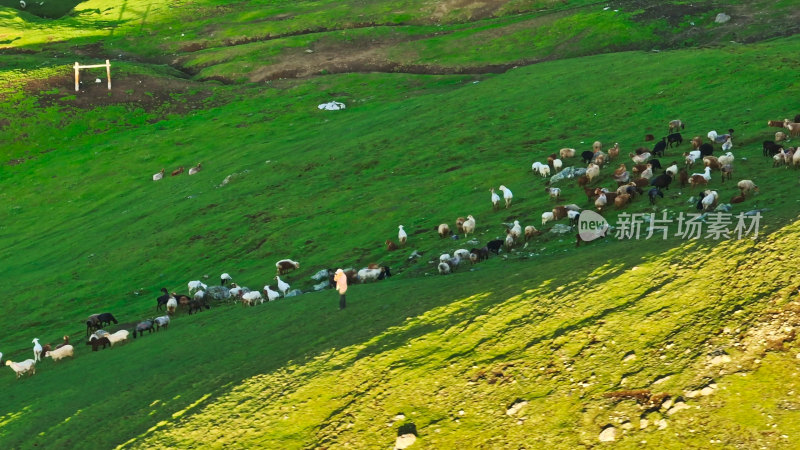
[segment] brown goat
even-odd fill
[[[449,227],[446,223],[442,223],[437,227],[437,231],[441,238],[444,238],[449,236],[451,232],[450,228]]]
[[[390,240],[386,240],[385,243],[387,252],[388,251],[393,251],[397,249],[399,247],[394,242]]]
[[[171,176],[176,176],[184,172],[184,167],[182,166],[177,169],[171,172]]]

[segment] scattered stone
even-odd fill
[[[633,426],[631,422],[630,421],[626,421],[622,423],[620,427],[621,428],[624,430],[629,430],[633,429]]]
[[[732,208],[731,204],[719,204],[716,209],[718,211],[725,212],[729,212],[733,209]]]
[[[662,403],[661,408],[665,410],[669,410],[673,404],[673,400],[672,399],[668,399]]]
[[[716,356],[710,360],[710,364],[713,365],[717,365],[725,363],[731,362],[732,359],[728,355],[722,354],[724,355],[720,355]]]
[[[686,398],[695,398],[701,395],[701,392],[698,390],[695,390],[691,391],[684,391],[684,394]]]
[[[519,400],[510,407],[507,409],[506,414],[509,416],[513,416],[529,403],[528,402],[524,400]]]
[[[552,227],[550,231],[551,233],[560,234],[564,234],[568,233],[572,231],[572,227],[568,225],[562,224],[557,224]]]
[[[672,415],[682,410],[691,408],[686,403],[682,402],[676,402],[673,407],[668,410],[667,413],[668,415]]]
[[[724,13],[720,13],[716,15],[715,21],[716,23],[720,23],[720,24],[728,22],[731,18],[732,17]]]
[[[649,423],[649,420],[647,419],[641,419],[640,422],[640,429],[644,429],[648,427]]]
[[[396,422],[399,421],[405,420],[406,416],[404,414],[400,413],[398,414],[391,419]]]
[[[700,390],[700,395],[705,396],[711,395],[714,391],[714,389],[709,386],[705,387]]]
[[[665,419],[659,419],[661,420],[657,420],[653,423],[658,427],[659,430],[663,430],[667,428],[668,424],[667,420]]]
[[[623,358],[623,362],[627,362],[632,361],[636,359],[636,354],[633,352],[632,352],[628,354]]]
[[[409,447],[415,443],[417,437],[413,434],[404,434],[397,437],[394,449],[397,450],[401,450]]]
[[[662,383],[666,381],[672,377],[669,375],[667,375],[654,381],[653,384],[653,385],[657,385]]]
[[[615,441],[616,435],[616,427],[610,426],[603,430],[600,434],[598,438],[601,442],[610,442]]]
[[[571,179],[585,174],[587,169],[583,168],[567,167],[562,170],[558,173],[554,175],[549,179],[551,184],[567,179]]]
[[[285,297],[292,297],[300,295],[304,292],[303,291],[299,289],[294,289],[285,294]]]

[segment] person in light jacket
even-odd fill
[[[340,267],[335,273],[334,278],[334,282],[336,283],[336,287],[340,295],[339,306],[340,310],[345,309],[346,305],[346,301],[345,294],[347,290],[347,277]]]

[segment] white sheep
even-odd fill
[[[194,299],[196,300],[203,301],[205,297],[205,292],[204,290],[200,290],[196,292],[195,292],[193,296]]]
[[[152,176],[153,181],[157,181],[161,180],[164,176],[165,172],[165,170],[163,167],[160,172],[157,173]]]
[[[513,240],[515,241],[521,237],[522,233],[522,228],[518,220],[515,220],[509,232],[509,235],[512,236]]]
[[[737,183],[737,187],[741,190],[742,194],[746,194],[752,191],[758,192],[759,189],[752,180],[746,179],[748,180],[742,180]]]
[[[399,225],[398,238],[398,242],[400,246],[404,246],[406,244],[408,236],[404,229],[403,225]]]
[[[52,358],[54,362],[62,359],[66,357],[70,357],[74,358],[74,349],[72,345],[65,345],[57,349],[48,351],[46,356],[48,356]]]
[[[515,243],[515,239],[513,235],[509,233],[508,233],[505,238],[504,240],[504,244],[507,249],[512,249]]]
[[[275,278],[277,282],[277,285],[278,289],[283,295],[285,297],[288,290],[289,290],[290,286],[289,284],[283,281],[277,276]]]
[[[576,152],[576,150],[572,148],[564,148],[560,149],[559,154],[562,159],[571,158],[575,156]]]
[[[524,234],[525,240],[526,242],[535,235],[538,234],[538,230],[532,225],[529,225],[524,228]]]
[[[512,193],[508,188],[503,185],[500,185],[498,189],[502,191],[503,191],[503,197],[505,201],[506,208],[508,208],[510,205],[513,198],[513,194]],[[549,166],[548,168],[548,175],[549,173]]]
[[[174,314],[176,310],[178,305],[177,301],[174,296],[171,295],[168,300],[166,304],[166,309],[168,314]]]
[[[650,158],[651,154],[648,152],[644,152],[640,154],[630,154],[630,156],[634,162],[634,163],[639,164],[644,164]]]
[[[553,169],[555,172],[559,172],[563,167],[563,163],[561,159],[554,159],[553,162]]]
[[[468,259],[470,254],[470,252],[466,249],[459,249],[454,251],[453,255],[458,257],[462,259]]]
[[[248,306],[246,305],[254,306],[258,300],[261,303],[263,303],[263,297],[259,291],[251,291],[246,293],[241,296],[243,306]]]
[[[696,175],[701,176],[707,181],[711,181],[711,167],[706,166],[703,173],[693,173],[690,178]]]
[[[28,372],[30,376],[31,375],[35,374],[35,361],[33,359],[29,359],[19,362],[14,362],[8,359],[5,364],[15,371],[17,378],[22,377],[20,376]]]
[[[382,271],[380,268],[373,269],[367,268],[363,268],[356,273],[358,277],[362,282],[373,281],[377,281]]]
[[[125,330],[120,330],[112,334],[108,334],[106,337],[108,338],[112,348],[113,348],[114,344],[127,341],[129,333],[129,331]]]
[[[595,178],[599,176],[600,168],[599,166],[593,163],[590,163],[587,168],[585,174],[587,177],[589,182],[590,182]]]
[[[550,176],[551,171],[549,166],[545,164],[539,169],[539,175],[545,178]]]
[[[560,198],[561,194],[561,189],[559,188],[555,188],[549,187],[544,190],[549,194],[549,198],[556,201]]]
[[[677,164],[673,164],[669,166],[665,169],[665,172],[670,174],[670,175],[673,179],[677,177],[679,169],[678,168]]]
[[[649,180],[653,176],[652,165],[648,163],[646,166],[646,169],[641,172],[640,177],[640,178],[644,178]]]
[[[595,207],[598,211],[602,211],[607,204],[608,203],[607,198],[605,194],[605,192],[601,192],[597,197],[595,200]]]
[[[500,196],[496,193],[494,188],[490,188],[491,196],[491,200],[493,207],[496,211],[499,207]]]
[[[705,194],[701,201],[703,211],[713,210],[717,204],[719,195],[717,191],[705,191],[704,194]]]
[[[787,137],[786,133],[779,131],[775,133],[774,143],[779,143],[784,141],[788,138]]]
[[[462,260],[460,256],[456,255],[454,255],[447,263],[450,267],[452,272],[453,271],[454,271],[456,267],[460,264]]]
[[[445,275],[450,273],[451,271],[450,265],[444,262],[440,262],[437,267],[440,274]]]
[[[551,212],[546,212],[542,213],[542,226],[543,226],[549,221],[553,221],[555,220],[553,212],[549,211]]]
[[[734,161],[734,156],[731,152],[727,152],[726,154],[719,156],[718,161],[721,167],[727,164],[732,164]]]
[[[452,257],[448,254],[446,253],[439,256],[439,262],[446,262],[450,260],[451,258]]]
[[[33,343],[35,344],[33,348],[34,356],[34,361],[37,362],[41,361],[42,347],[39,342],[39,338],[34,338],[32,342]]]
[[[464,232],[465,238],[470,233],[474,232],[476,224],[476,222],[473,216],[468,214],[467,218],[462,225]]]
[[[267,297],[268,301],[273,301],[279,298],[280,294],[279,292],[271,290],[270,286],[265,284],[264,291]]]
[[[207,290],[207,285],[198,280],[193,280],[195,281],[191,281],[187,284],[190,292],[191,293],[202,288],[203,290]]]
[[[199,172],[202,168],[201,163],[198,163],[197,166],[190,168],[188,173],[189,175],[193,175]]]
[[[726,151],[726,152],[732,149],[733,145],[731,139],[731,137],[728,137],[721,147],[722,149],[722,151]]]
[[[677,119],[669,121],[669,132],[671,133],[680,131],[680,129],[684,129],[685,125],[681,120]]]
[[[567,211],[568,218],[570,222],[571,225],[577,225],[577,222],[580,216],[580,211],[570,210]]]
[[[535,174],[540,174],[540,171],[542,167],[547,167],[547,165],[540,162],[534,162],[532,165],[532,170],[534,173]]]
[[[227,282],[232,281],[232,277],[227,273],[224,273],[220,275],[221,285],[225,285]]]

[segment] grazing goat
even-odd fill
[[[669,186],[672,180],[672,177],[669,172],[665,172],[657,176],[650,181],[650,186],[654,186],[656,188],[661,188],[669,190]]]
[[[590,163],[586,170],[585,174],[588,178],[588,182],[590,183],[596,178],[599,176],[600,168],[597,164]]]
[[[733,204],[745,202],[746,198],[744,194],[740,194],[735,196],[734,196],[730,199],[729,203]]]
[[[654,155],[663,157],[667,146],[666,138],[662,138],[662,140],[661,140],[655,144],[652,150],[652,152]]]
[[[277,286],[279,291],[281,292],[284,297],[286,297],[286,294],[290,287],[291,286],[287,283],[283,281],[277,276],[275,278],[277,282]]]
[[[161,180],[164,176],[165,172],[165,170],[163,167],[160,172],[157,173],[152,176],[153,181],[157,181]]]
[[[648,191],[648,195],[650,202],[651,206],[656,204],[656,198],[659,197],[663,198],[664,196],[663,192],[657,187],[653,187]]]
[[[476,223],[475,219],[472,215],[468,215],[467,220],[463,222],[462,227],[465,238],[469,233],[473,233],[475,229]]]
[[[440,236],[440,238],[444,238],[450,235],[450,229],[448,225],[444,223],[442,223],[437,227],[437,231]]]
[[[575,149],[571,148],[563,148],[559,150],[559,154],[562,159],[570,158],[574,157],[576,153]]]
[[[608,154],[609,161],[616,159],[619,155],[620,150],[619,145],[618,143],[615,143],[613,147],[609,148],[607,152]]]
[[[184,171],[184,167],[182,166],[177,169],[171,172],[171,176],[176,176],[183,173]]]
[[[549,194],[549,199],[554,200],[558,201],[561,195],[561,189],[559,188],[553,188],[547,187],[546,189],[545,187],[545,192]]]
[[[709,156],[713,155],[713,153],[714,149],[712,144],[708,143],[704,143],[699,146],[700,155],[703,156]]]
[[[677,132],[680,130],[685,128],[685,124],[680,120],[678,119],[674,119],[676,120],[671,120],[668,125],[669,125],[669,133]]]
[[[490,188],[491,197],[491,201],[493,206],[493,210],[495,210],[499,209],[500,196],[496,193],[494,188]]]
[[[297,262],[290,259],[284,259],[277,262],[276,261],[277,275],[285,274],[296,269],[299,269],[300,264]]]
[[[679,133],[672,133],[674,134],[669,134],[666,138],[669,146],[671,149],[673,144],[679,145],[682,144],[683,139],[681,134]]]
[[[498,189],[502,191],[503,191],[503,197],[505,201],[505,205],[507,209],[508,208],[512,202],[513,196],[512,192],[506,187],[504,185],[500,185]]]
[[[390,240],[386,240],[385,242],[386,250],[388,251],[392,251],[397,250],[398,246],[394,242]]]
[[[785,121],[777,121],[769,120],[768,122],[768,126],[771,127],[784,128]]]
[[[485,247],[487,250],[499,255],[500,248],[502,247],[504,241],[497,239],[499,240],[495,240],[489,241]],[[488,256],[487,254],[487,258],[488,260]]]
[[[772,141],[763,141],[762,146],[763,156],[767,157],[771,157],[775,155],[781,151],[784,150],[783,146],[779,145]]]
[[[34,344],[33,350],[34,354],[34,361],[37,362],[41,361],[42,353],[43,349],[40,343],[38,338],[34,338],[32,341]]]
[[[789,134],[792,136],[796,136],[800,135],[800,123],[790,122],[789,119],[785,119],[784,127],[789,130]]]
[[[529,225],[525,227],[524,232],[524,237],[526,242],[527,242],[534,236],[541,234],[533,225]]]
[[[92,346],[92,351],[98,351],[98,347],[104,349],[111,344],[109,340],[106,336],[100,337],[93,336],[90,340],[85,343]]]
[[[46,356],[48,356],[55,362],[62,359],[66,357],[74,358],[73,345],[66,345],[58,349],[49,351]]]
[[[737,186],[740,190],[742,195],[752,192],[758,192],[759,190],[758,186],[755,185],[752,180],[742,180],[737,183]]]
[[[463,233],[463,224],[467,219],[462,217],[458,217],[456,220],[456,227],[459,233]]]
[[[189,175],[193,175],[197,173],[201,170],[202,170],[202,167],[200,163],[198,163],[197,166],[190,168],[188,173]]]
[[[120,330],[112,334],[106,336],[112,348],[117,343],[123,342],[127,342],[129,331],[125,330]]]
[[[474,248],[470,250],[470,260],[474,263],[482,261],[488,260],[489,251],[488,247],[484,247],[479,249],[478,248]]]
[[[775,133],[775,141],[776,143],[784,141],[789,137],[784,132],[780,131]]]
[[[14,362],[10,360],[6,361],[5,365],[10,367],[16,374],[16,378],[20,378],[23,374],[28,373],[30,377],[35,374],[35,361],[32,359],[28,359],[20,362]]]
[[[587,164],[591,163],[594,157],[594,152],[590,151],[585,151],[581,153],[581,155],[583,162]]]
[[[227,273],[222,273],[220,277],[220,284],[223,286],[228,282],[232,280],[232,277]]]
[[[398,241],[400,246],[403,247],[406,245],[407,239],[407,234],[404,229],[403,225],[399,225],[398,228],[399,228],[398,235]]]
[[[137,336],[137,332],[142,337],[145,331],[149,331],[151,334],[154,330],[154,322],[151,320],[146,320],[139,323],[135,328],[133,332],[133,336],[134,340]]]
[[[169,325],[170,321],[170,318],[168,314],[164,316],[157,317],[154,319],[154,323],[156,327],[156,331],[158,332],[162,328],[167,329]]]

